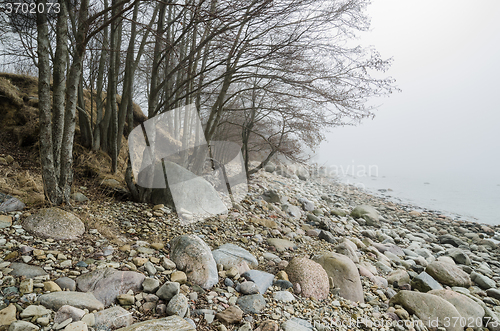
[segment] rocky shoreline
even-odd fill
[[[71,214],[61,210],[30,210],[8,196],[0,195],[0,330],[232,330],[245,331],[360,330],[500,330],[500,266],[499,227],[456,220],[407,205],[394,203],[320,176],[312,176],[310,169],[295,170],[286,166],[270,165],[254,175],[249,184],[249,195],[227,214],[183,227],[177,217],[168,207],[127,202],[99,201],[76,202]]]

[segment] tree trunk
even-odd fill
[[[61,155],[61,171],[59,185],[62,189],[63,199],[69,206],[70,202],[70,196],[73,177],[72,165],[73,163],[73,147],[75,128],[76,116],[76,105],[78,90],[78,86],[83,68],[83,58],[85,51],[85,38],[87,30],[86,20],[88,13],[88,0],[82,0],[79,12],[79,24],[76,36],[76,45],[75,52],[68,76],[66,94],[66,102],[64,128]]]
[[[52,121],[50,91],[50,67],[49,44],[49,36],[47,18],[46,13],[37,13],[37,31],[38,65],[38,86],[39,108],[40,136],[40,152],[44,190],[46,198],[53,204],[60,204],[62,200],[61,197],[61,192],[58,186],[54,164],[53,137],[52,136]]]
[[[68,15],[65,1],[60,1],[60,11],[58,15],[56,41],[56,49],[53,70],[53,125],[52,140],[54,155],[54,166],[57,183],[59,181],[60,171],[60,158],[64,127],[65,98],[66,86],[66,79],[65,75],[68,63],[68,44]]]
[[[118,134],[118,124],[117,101],[116,97],[117,91],[119,60],[120,34],[121,20],[119,21],[114,21],[111,26],[111,36],[110,41],[111,51],[108,80],[108,90],[106,111],[109,112],[110,117],[108,137],[109,137],[108,144],[108,150],[110,154],[112,162],[111,170],[114,174],[117,170],[118,146],[117,147],[119,137]],[[119,7],[112,10],[114,15],[119,11]],[[113,5],[116,3],[113,0]]]
[[[151,75],[150,88],[148,100],[148,118],[152,118],[155,114],[157,105],[158,105],[159,89],[158,85],[159,77],[158,78],[161,59],[161,53],[163,49],[163,42],[162,42],[164,30],[165,14],[166,14],[167,2],[160,2],[158,5],[160,9],[159,10],[156,37],[154,50],[153,57],[153,62]]]
[[[83,147],[91,149],[92,145],[92,140],[93,138],[91,128],[91,121],[90,116],[86,110],[84,96],[83,81],[83,77],[81,77],[80,82],[78,86],[78,108],[77,106],[78,113],[80,133],[80,141]]]
[[[108,71],[108,86],[106,94],[106,100],[103,120],[101,122],[100,134],[101,136],[101,149],[106,153],[110,152],[110,136],[109,138],[110,131],[110,127],[112,119],[112,104],[109,100],[112,94],[110,90],[110,86],[114,86],[117,84],[111,84],[110,81],[117,78],[111,75],[111,71],[114,71],[114,55],[113,48],[114,50],[113,40],[110,40],[108,47],[110,50],[109,54],[106,54],[109,60],[107,73]],[[110,29],[110,39],[112,39],[114,31],[112,25]],[[107,9],[107,1],[105,0],[105,6]]]
[[[163,77],[166,77],[171,69],[172,50],[172,46],[174,42],[173,34],[173,25],[171,24],[173,15],[173,6],[169,6],[168,13],[168,19],[165,38],[167,46],[164,63],[163,72]],[[163,88],[163,97],[165,101],[164,104],[166,105],[165,112],[171,110],[171,101],[173,94],[173,87],[174,81],[172,79],[167,81]],[[174,124],[173,121],[169,124],[169,128],[172,129]]]
[[[118,115],[118,136],[117,147],[118,153],[121,148],[121,138],[123,134],[125,123],[127,116],[129,108],[129,102],[131,101],[131,97],[133,89],[134,77],[134,59],[136,36],[136,22],[138,14],[139,6],[139,1],[135,4],[131,26],[131,34],[126,56],[122,98],[119,108]],[[130,126],[129,130],[133,129]]]
[[[247,24],[242,24],[239,29],[236,37],[233,42],[231,50],[228,54],[226,60],[226,69],[221,89],[219,93],[216,101],[211,108],[211,112],[205,129],[205,136],[208,144],[211,141],[216,131],[216,129],[219,123],[225,102],[226,95],[232,82],[235,69],[242,54],[242,49],[236,54],[236,50],[240,42],[240,39],[246,25]]]
[[[97,100],[96,104],[97,114],[96,123],[94,131],[94,137],[93,150],[96,151],[101,147],[101,137],[103,129],[103,113],[105,102],[105,100],[102,95],[103,91],[104,81],[104,77],[106,61],[108,57],[108,33],[109,35],[108,27],[105,27],[103,31],[103,36],[102,49],[100,54],[100,58],[96,86],[96,96]],[[108,8],[108,4],[107,0],[105,0],[104,5],[105,9]],[[107,19],[107,14],[104,18]]]

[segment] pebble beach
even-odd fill
[[[249,178],[249,193],[226,214],[184,226],[168,206],[109,200],[103,201],[87,200],[83,194],[76,195],[73,209],[31,209],[15,198],[2,194],[0,200],[0,330],[97,330],[166,330],[309,331],[340,330],[500,330],[500,227],[458,220],[428,210],[387,200],[314,173],[312,168],[270,164]]]

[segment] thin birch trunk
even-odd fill
[[[135,4],[131,26],[131,34],[129,44],[127,50],[123,88],[122,99],[119,107],[118,114],[118,130],[117,151],[121,150],[121,137],[123,133],[124,128],[127,115],[128,106],[130,101],[130,97],[132,94],[133,89],[134,73],[134,57],[136,37],[136,22],[138,14],[139,2]]]
[[[117,142],[120,137],[118,135],[118,124],[117,101],[116,97],[119,68],[120,43],[121,25],[121,20],[114,20],[111,26],[111,37],[110,41],[111,51],[108,84],[107,109],[110,113],[109,132],[108,134],[109,138],[108,146],[112,162],[111,170],[114,174],[117,170],[117,163],[118,153]],[[113,11],[113,16],[120,10],[116,7]]]
[[[158,86],[159,78],[159,72],[161,60],[161,54],[164,46],[162,41],[164,32],[165,14],[166,14],[167,2],[161,2],[157,5],[160,7],[159,11],[155,44],[153,56],[153,61],[150,84],[150,88],[148,102],[148,118],[152,118],[156,113],[156,108],[158,104],[159,90]]]
[[[73,179],[73,173],[72,169],[73,159],[73,148],[76,117],[76,106],[78,90],[78,85],[83,68],[83,57],[86,49],[85,40],[87,29],[86,21],[88,13],[88,0],[82,0],[79,12],[79,24],[76,39],[75,53],[73,57],[73,61],[69,72],[67,81],[64,129],[61,153],[61,170],[59,184],[62,190],[63,199],[69,206],[70,200],[71,187]]]
[[[59,181],[60,171],[60,159],[63,135],[64,127],[65,99],[66,85],[66,79],[65,75],[68,63],[68,15],[65,1],[60,1],[60,10],[57,21],[56,48],[53,70],[53,120],[52,143],[54,155],[54,169],[57,183]]]
[[[86,148],[92,148],[92,141],[93,137],[91,129],[91,118],[86,109],[85,101],[84,97],[83,80],[83,76],[80,77],[80,82],[78,85],[78,100],[77,105],[79,123],[80,131],[80,141],[82,145]]]
[[[106,61],[108,57],[108,37],[109,33],[107,25],[103,31],[103,37],[101,53],[99,63],[97,79],[96,88],[96,94],[97,100],[96,104],[97,112],[96,125],[94,131],[94,139],[93,150],[96,151],[101,147],[101,138],[104,127],[103,122],[104,119],[103,112],[105,105],[105,99],[103,96],[104,77]],[[107,0],[104,0],[104,7],[105,9],[109,7]],[[107,19],[107,14],[105,14],[104,19]]]
[[[56,178],[54,164],[54,157],[52,131],[52,121],[50,91],[50,67],[49,44],[49,36],[47,18],[46,14],[42,13],[37,13],[37,32],[38,66],[38,86],[39,108],[40,136],[40,154],[42,170],[42,175],[45,197],[53,204],[60,204],[61,200],[61,195]]]

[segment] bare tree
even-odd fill
[[[77,43],[69,69],[67,82],[64,78],[64,74],[67,55],[66,41],[67,25],[62,22],[67,20],[65,6],[61,6],[61,10],[58,15],[57,34],[58,40],[54,69],[54,73],[58,80],[54,82],[54,117],[51,113],[50,90],[50,69],[48,21],[46,12],[37,12],[37,34],[39,65],[39,84],[40,132],[42,171],[45,193],[50,202],[57,205],[63,202],[69,203],[69,197],[73,177],[72,168],[72,156],[75,125],[75,114],[78,85],[82,68],[82,61],[85,51],[85,46],[84,42],[87,30],[87,20],[88,0],[82,0],[79,11],[79,25],[75,39]]]
[[[301,147],[305,145],[312,149],[323,139],[323,133],[326,129],[339,125],[355,124],[365,117],[373,116],[374,108],[366,105],[369,98],[392,93],[396,89],[392,78],[373,78],[369,72],[384,72],[390,65],[390,60],[383,60],[375,50],[358,47],[348,47],[348,41],[355,31],[364,30],[369,26],[363,10],[368,1],[353,0],[344,2],[314,1],[285,1],[276,3],[267,14],[252,21],[242,39],[245,46],[232,75],[232,86],[225,91],[221,88],[214,105],[219,102],[219,108],[212,107],[205,134],[210,138],[220,139],[229,132],[236,132],[231,126],[240,127],[241,139],[233,135],[233,139],[242,143],[242,149],[249,174],[264,166],[276,152],[295,160],[304,160]],[[257,169],[248,169],[250,144],[254,150],[266,150]],[[225,96],[220,104],[222,92]]]
[[[139,91],[145,91],[142,100],[150,118],[177,107],[194,104],[204,124],[203,131],[193,133],[198,137],[204,135],[208,144],[217,139],[226,139],[241,143],[248,174],[264,166],[277,153],[296,160],[304,160],[301,150],[304,145],[313,148],[322,140],[324,131],[335,126],[352,124],[374,115],[374,109],[366,104],[371,97],[390,94],[395,89],[393,80],[371,74],[385,71],[391,63],[372,49],[353,46],[352,39],[356,32],[366,30],[369,22],[363,11],[370,0],[191,0],[179,1],[171,0],[147,2],[118,0],[100,2],[84,0],[76,10],[65,0],[61,0],[61,10],[57,16],[57,25],[50,22],[56,18],[42,14],[37,17],[37,39],[22,30],[30,28],[28,17],[17,26],[16,39],[26,51],[26,58],[39,66],[41,99],[40,106],[44,126],[42,144],[52,146],[43,150],[43,165],[48,196],[53,203],[67,202],[71,183],[71,159],[76,111],[78,110],[83,146],[105,150],[112,158],[112,171],[117,171],[117,159],[125,127],[132,128],[132,96]],[[193,116],[177,117],[168,125],[174,136],[192,124]],[[148,200],[149,192],[136,187],[128,170],[126,180],[136,200]],[[183,163],[203,164],[205,157],[199,149],[182,155]],[[51,106],[45,84],[51,78],[52,67],[54,84]],[[256,153],[260,154],[260,165],[250,170],[250,160]],[[90,91],[90,105],[85,105],[84,88]],[[180,144],[187,146],[189,140],[186,136]],[[15,54],[11,44],[6,51]]]
[[[75,130],[77,101],[87,43],[92,36],[116,19],[123,10],[124,2],[113,3],[111,8],[113,20],[107,20],[93,30],[89,30],[93,22],[100,18],[106,11],[102,11],[89,16],[89,0],[82,0],[76,15],[67,15],[68,2],[61,3],[61,9],[57,16],[57,23],[55,28],[56,40],[56,53],[53,59],[54,76],[53,87],[53,105],[50,99],[50,89],[51,63],[48,13],[41,11],[37,14],[37,37],[39,80],[40,136],[42,175],[46,197],[53,204],[69,203],[73,174],[72,168],[73,156],[73,147]],[[68,38],[68,16],[74,23],[72,37]],[[69,39],[74,41],[70,54],[66,43]],[[70,63],[65,62],[69,57]]]

